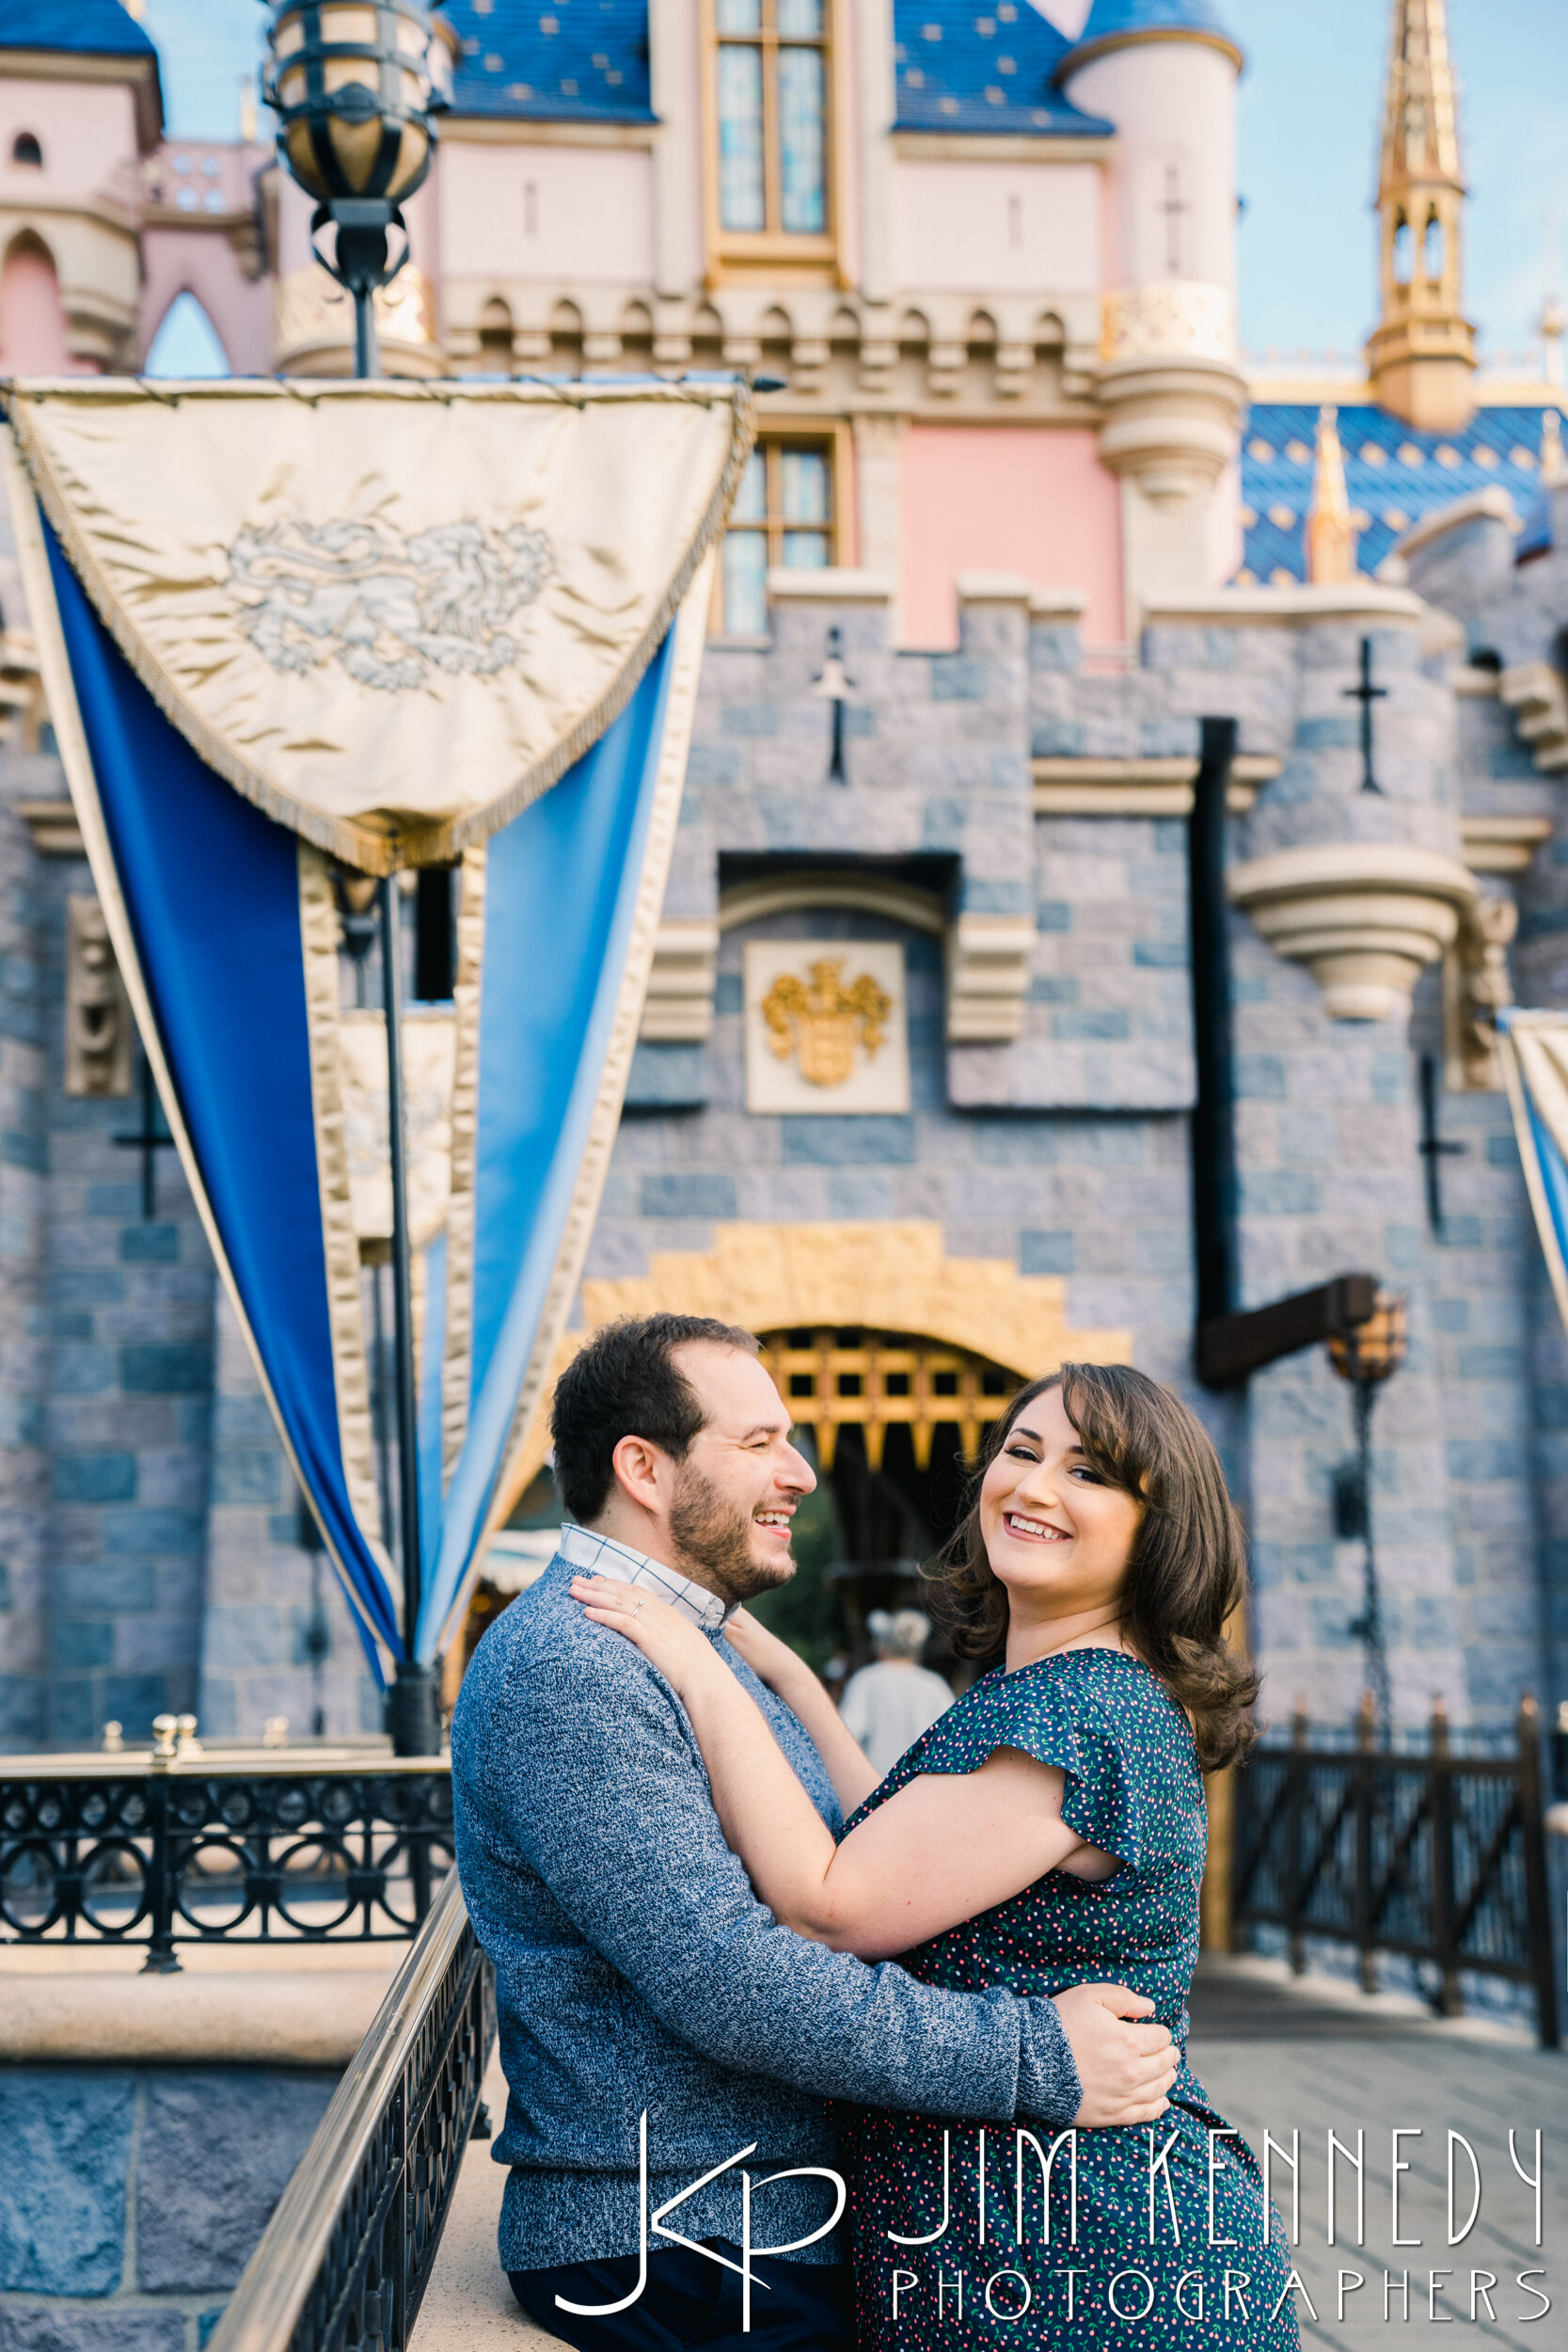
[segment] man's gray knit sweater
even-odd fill
[[[1054,2007],[997,1991],[958,1994],[920,1984],[894,1962],[873,1967],[779,1927],[723,1839],[691,1724],[669,1684],[629,1642],[585,1618],[567,1590],[574,1571],[559,1555],[540,1581],[508,1609],[481,1642],[461,1688],[451,1737],[457,1860],[470,1917],[496,1971],[500,2054],[511,2094],[495,2157],[511,2167],[499,2236],[504,2268],[536,2268],[638,2251],[640,2117],[647,2110],[651,2211],[754,2142],[745,2166],[754,2178],[789,2166],[835,2164],[835,2137],[826,2100],[990,2121],[1070,2122],[1083,2094]],[[820,1814],[838,1831],[843,1821],[818,1755],[797,1720],[718,1635],[720,1650],[757,1702]],[[828,2185],[805,2179],[757,2192],[754,2236],[777,2246],[814,2231],[832,2209]],[[673,2211],[669,2225],[689,2237],[740,2237],[738,2166]],[[827,2240],[800,2259],[832,2259]]]

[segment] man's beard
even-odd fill
[[[751,1511],[725,1499],[718,1488],[689,1464],[681,1466],[671,1510],[670,1534],[681,1560],[701,1570],[703,1579],[724,1601],[735,1606],[788,1581],[794,1574],[794,1563],[786,1554],[777,1562],[758,1560],[753,1554],[753,1518]]]

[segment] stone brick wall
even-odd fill
[[[49,1732],[47,1704],[50,1618],[48,1585],[49,1464],[46,1431],[48,1344],[46,1322],[47,1150],[44,1131],[47,1070],[44,1038],[43,917],[27,834],[12,802],[33,783],[38,761],[22,762],[13,755],[0,774],[0,1747],[40,1745]]]
[[[0,2352],[200,2352],[330,2099],[337,2076],[320,2072],[145,2067],[98,2069],[22,2065],[0,2073]]]
[[[341,1739],[384,1729],[381,1704],[333,1568],[310,1540],[313,1533],[229,1299],[221,1292],[216,1302],[210,1503],[205,1528],[206,1590],[201,1633],[198,1717],[204,1731],[217,1738],[260,1738],[269,1718],[285,1716],[293,1738],[311,1737],[318,1709],[325,1735]]]
[[[946,1043],[942,943],[884,914],[807,907],[722,931],[710,1042],[641,1046],[587,1271],[609,1278],[643,1272],[653,1251],[708,1248],[717,1222],[929,1217],[954,1255],[979,1254],[1063,1278],[1073,1325],[1130,1328],[1137,1361],[1191,1393],[1224,1446],[1256,1537],[1257,1626],[1274,1714],[1303,1693],[1321,1713],[1347,1715],[1359,1690],[1360,1549],[1333,1536],[1332,1473],[1350,1448],[1349,1397],[1317,1352],[1263,1374],[1242,1398],[1207,1396],[1193,1382],[1188,1116],[1194,1091],[1184,826],[1159,816],[1034,816],[1030,757],[1192,756],[1203,715],[1236,715],[1243,749],[1283,763],[1232,834],[1233,858],[1354,839],[1461,854],[1461,815],[1551,813],[1555,803],[1496,697],[1450,691],[1451,657],[1395,597],[1354,590],[1346,606],[1156,617],[1132,668],[1083,667],[1076,626],[1005,581],[969,583],[954,654],[892,650],[885,605],[829,584],[781,597],[768,647],[714,644],[705,663],[667,915],[711,919],[733,883],[815,866],[922,886],[949,916],[1033,914],[1036,935],[1019,1038],[1007,1044]],[[18,835],[17,882],[0,912],[0,1408],[1,1412],[0,1740],[91,1738],[107,1711],[137,1729],[156,1706],[191,1703],[213,1734],[257,1734],[269,1714],[341,1735],[379,1727],[381,1709],[332,1580],[302,1536],[287,1467],[167,1153],[154,1219],[140,1216],[133,1156],[114,1145],[135,1105],[65,1103],[58,1085],[60,907],[83,870],[39,863]],[[1254,1305],[1354,1267],[1379,1275],[1410,1300],[1411,1356],[1377,1409],[1377,1528],[1401,1712],[1418,1717],[1440,1692],[1457,1718],[1503,1719],[1528,1678],[1552,1702],[1568,1687],[1542,1647],[1547,1617],[1568,1605],[1568,1456],[1560,1426],[1568,1355],[1540,1297],[1535,1250],[1501,1102],[1488,1095],[1444,1097],[1443,1124],[1467,1150],[1443,1166],[1444,1232],[1429,1230],[1418,1095],[1418,1054],[1440,1049],[1433,975],[1411,1014],[1370,1025],[1330,1022],[1309,972],[1276,957],[1240,916],[1230,924],[1237,1003],[1242,1304]],[[912,1105],[902,1116],[752,1118],[745,1109],[740,976],[745,937],[900,938],[910,982]],[[1440,559],[1470,650],[1534,660],[1568,611],[1561,558],[1510,574],[1485,533]],[[1568,865],[1550,842],[1521,882],[1520,990],[1547,1002],[1568,997]],[[816,689],[832,625],[849,678],[847,785],[828,776],[831,710]],[[1355,683],[1361,636],[1373,640],[1379,794],[1363,793]],[[11,756],[8,791],[59,788],[20,767]]]

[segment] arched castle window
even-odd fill
[[[11,160],[16,165],[34,167],[42,167],[43,153],[40,142],[34,133],[24,131],[17,135],[12,144]]]
[[[711,82],[717,133],[715,227],[723,245],[736,238],[825,239],[830,231],[829,145],[830,70],[828,0],[715,0]]]
[[[1402,286],[1410,283],[1414,275],[1415,257],[1413,233],[1407,217],[1402,213],[1396,220],[1392,244],[1392,270],[1395,282]]]
[[[1428,280],[1440,281],[1444,273],[1446,251],[1446,238],[1443,223],[1434,209],[1429,215],[1424,230],[1422,244],[1422,270]]]
[[[14,240],[0,269],[0,369],[20,373],[52,374],[66,372],[71,365],[66,319],[53,258],[40,240],[27,232]]]
[[[209,380],[229,378],[232,372],[225,348],[207,311],[195,294],[187,289],[178,294],[166,310],[149,349],[142,372],[147,377]]]
[[[480,368],[483,373],[511,375],[514,355],[514,322],[509,305],[501,297],[496,296],[485,301],[480,319],[479,341]]]

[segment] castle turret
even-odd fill
[[[118,0],[36,0],[0,12],[0,77],[5,102],[0,126],[0,373],[94,373],[134,365],[141,283],[142,166],[162,135],[162,103],[155,49],[146,33]]]
[[[1381,320],[1366,346],[1368,374],[1379,404],[1418,429],[1456,432],[1467,421],[1474,405],[1475,334],[1460,307],[1464,187],[1462,179],[1455,83],[1447,44],[1446,0],[1395,0],[1377,201],[1381,222]]]
[[[1236,332],[1235,87],[1243,55],[1209,0],[1097,0],[1057,77],[1075,105],[1117,126],[1112,278],[1105,295],[1099,391],[1108,415],[1101,436],[1101,457],[1123,481],[1123,532],[1130,627],[1149,597],[1213,584],[1228,576],[1236,559],[1237,499],[1231,467],[1244,392]]]

